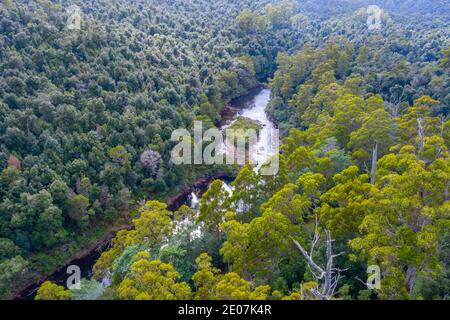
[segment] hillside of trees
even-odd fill
[[[426,95],[414,100],[410,106],[406,101],[397,112],[381,95],[362,85],[363,79],[352,73],[339,81],[333,75],[339,73],[332,52],[346,53],[333,41],[321,49],[306,48],[316,67],[328,72],[313,72],[291,93],[292,105],[300,116],[302,128],[292,128],[284,139],[280,161],[280,170],[278,176],[262,176],[255,172],[251,164],[246,164],[232,184],[235,190],[231,198],[222,187],[222,180],[215,181],[203,196],[197,217],[189,207],[183,207],[171,214],[164,203],[149,201],[139,209],[139,217],[133,221],[134,229],[120,232],[114,240],[111,249],[103,254],[94,267],[94,280],[86,281],[82,290],[69,291],[47,281],[39,290],[37,299],[83,299],[94,287],[100,294],[96,298],[111,299],[273,299],[293,300],[314,299],[440,299],[449,297],[448,251],[450,162],[448,153],[450,120],[445,117],[443,104]],[[270,85],[276,98],[280,83],[303,79],[303,75],[294,68],[285,68],[281,63]],[[382,285],[380,290],[369,290],[363,281],[369,265],[378,265],[382,271]],[[311,101],[303,108],[296,104],[306,85],[310,86]],[[100,279],[111,275],[112,285],[102,292],[95,279]],[[302,51],[286,58],[300,64],[306,53]],[[444,58],[436,63],[448,74],[449,67]],[[199,225],[202,231],[201,236],[192,236]],[[355,53],[350,56],[360,61],[360,54]],[[192,224],[179,224],[186,219]],[[357,66],[362,63],[349,60]]]
[[[402,15],[415,16],[415,18],[422,18],[426,15],[437,17],[435,16],[448,17],[450,10],[450,4],[444,0],[436,0],[432,1],[424,0],[340,0],[336,1],[332,0],[305,0],[298,3],[301,10],[310,14],[315,14],[324,18],[329,18],[333,15],[345,14],[370,5],[376,5],[392,14],[401,16]]]
[[[12,298],[22,287],[55,270],[83,248],[101,238],[112,229],[132,224],[133,228],[120,230],[94,267],[94,278],[82,280],[82,290],[68,290],[51,282],[44,282],[35,299],[441,299],[449,297],[450,158],[449,81],[450,62],[448,1],[347,1],[203,0],[27,1],[1,0],[0,9],[0,298]],[[242,168],[204,165],[177,166],[170,163],[171,133],[178,128],[191,128],[194,120],[201,120],[208,128],[220,125],[221,111],[230,99],[241,96],[260,82],[267,82],[272,94],[268,110],[283,135],[279,172],[275,177],[257,174],[250,163]],[[198,215],[185,205],[175,212],[168,211],[165,200],[200,178],[220,172],[238,176],[232,183],[236,190],[230,198],[217,179],[201,199]],[[381,30],[368,30],[366,6],[375,3],[384,9]],[[378,265],[382,271],[382,289],[370,291],[365,284],[367,266]],[[68,5],[76,4],[82,11],[81,30],[66,30]],[[105,289],[99,282],[108,276],[112,284]],[[193,238],[192,233],[200,228],[200,235]]]
[[[70,1],[5,1],[0,2],[0,180],[0,225],[1,277],[0,294],[10,294],[12,286],[35,279],[38,274],[50,273],[88,242],[94,241],[113,224],[128,223],[137,200],[148,198],[164,199],[168,195],[173,195],[200,176],[211,174],[220,169],[211,167],[191,168],[169,165],[169,153],[174,144],[169,141],[173,129],[190,126],[195,118],[212,127],[220,121],[220,110],[229,99],[240,95],[273,72],[277,53],[292,46],[296,33],[277,30],[266,32],[267,37],[240,37],[233,21],[243,8],[263,8],[266,1]],[[82,12],[81,31],[66,30],[68,4],[77,4]]]

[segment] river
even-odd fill
[[[259,170],[260,166],[272,155],[279,151],[275,146],[278,136],[274,137],[274,133],[277,127],[267,114],[266,109],[271,97],[271,90],[259,87],[249,91],[248,94],[233,100],[226,106],[226,110],[222,115],[221,129],[224,130],[232,125],[239,116],[257,121],[262,126],[258,136],[258,140],[256,144],[253,148],[254,152],[250,155],[252,162],[255,166],[255,171]],[[188,195],[183,204],[189,205],[195,210],[198,206],[202,195],[210,185],[208,184],[200,188],[197,188]],[[223,188],[231,195],[233,191],[231,184],[232,180],[225,178],[220,178],[223,182]]]
[[[262,126],[258,136],[258,140],[254,150],[253,160],[255,164],[255,170],[258,170],[261,164],[271,155],[277,152],[273,142],[273,133],[276,127],[265,111],[270,99],[271,93],[269,89],[259,87],[249,91],[246,95],[233,100],[223,109],[221,127],[223,130],[230,126],[240,116],[258,121]],[[168,208],[174,212],[182,205],[187,205],[197,211],[202,194],[207,190],[212,179],[205,179],[185,193],[180,195],[174,203]],[[80,267],[82,278],[90,279],[92,276],[92,270],[94,265],[101,254],[102,250],[108,249],[109,241],[105,241],[104,243],[85,256],[74,260],[69,265],[76,265]],[[46,279],[62,285],[66,285],[66,281],[69,276],[66,272],[68,265],[61,268]],[[29,286],[20,293],[17,299],[22,300],[34,299],[41,282]],[[224,182],[223,187],[230,195],[233,191],[231,185],[232,179],[225,177],[220,178]]]

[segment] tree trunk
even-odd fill
[[[416,272],[416,268],[412,266],[408,266],[406,271],[405,280],[405,285],[407,290],[410,295],[414,287],[415,281]]]
[[[372,154],[372,162],[371,175],[370,182],[373,186],[375,184],[376,172],[377,161],[378,155],[378,143],[379,142],[375,141]]]
[[[424,150],[425,142],[425,134],[423,126],[423,119],[421,118],[417,118],[418,128],[418,134],[420,138],[419,155],[419,159],[421,159]]]

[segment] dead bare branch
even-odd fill
[[[302,254],[306,261],[311,272],[318,283],[321,283],[317,289],[310,290],[312,294],[317,297],[324,300],[328,300],[332,298],[339,283],[339,280],[342,278],[341,273],[347,270],[334,267],[334,258],[338,257],[344,254],[344,251],[337,254],[333,254],[333,249],[332,244],[334,240],[332,239],[330,230],[325,229],[326,237],[326,250],[327,262],[325,267],[318,265],[314,260],[313,256],[315,247],[319,239],[318,226],[319,222],[316,214],[314,234],[311,246],[309,253],[297,240],[293,239],[294,243]]]

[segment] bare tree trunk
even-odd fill
[[[378,143],[376,140],[375,142],[372,153],[372,162],[371,175],[370,182],[373,186],[375,184],[376,174],[377,163],[378,153]]]
[[[421,118],[417,118],[418,128],[418,134],[420,138],[419,155],[419,160],[424,150],[425,142],[425,134],[423,126],[423,119]]]
[[[416,270],[417,269],[412,266],[408,266],[407,269],[405,277],[405,285],[407,290],[410,295],[414,287],[415,282]]]
[[[333,274],[333,259],[332,240],[331,235],[329,230],[326,230],[327,242],[326,252],[327,258],[327,263],[325,273],[325,281],[323,291],[323,296],[330,297],[332,296],[334,291],[332,282]]]
[[[444,131],[444,122],[445,120],[443,115],[441,115],[440,118],[441,128],[440,135],[441,141],[441,145],[437,152],[436,157],[437,158],[439,158],[443,149],[444,145],[444,137],[443,139]]]

